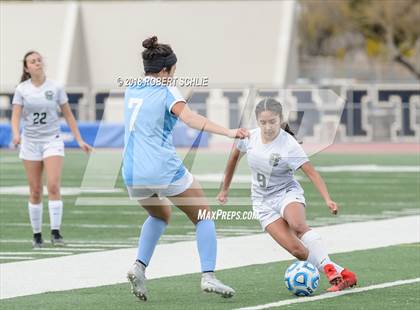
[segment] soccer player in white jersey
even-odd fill
[[[279,244],[299,260],[308,261],[317,267],[319,271],[324,273],[332,286],[327,291],[338,291],[356,285],[356,275],[352,272],[331,261],[319,235],[306,224],[305,215],[305,204],[304,192],[301,186],[294,177],[295,170],[302,169],[320,193],[330,211],[336,215],[338,211],[338,204],[331,199],[324,181],[309,161],[305,153],[287,124],[283,125],[283,116],[281,104],[272,98],[267,98],[258,103],[255,111],[258,124],[258,128],[251,130],[249,139],[239,140],[228,161],[221,190],[218,195],[218,199],[221,204],[226,203],[229,189],[235,168],[241,157],[246,153],[248,164],[252,172],[252,195],[253,209],[258,217],[263,229]]]
[[[37,52],[31,51],[25,54],[23,61],[23,71],[20,84],[16,88],[12,102],[13,106],[11,123],[13,139],[12,143],[16,146],[20,145],[19,157],[23,162],[29,185],[30,192],[28,206],[30,220],[33,232],[33,245],[35,249],[43,246],[42,229],[42,217],[43,209],[42,198],[43,192],[42,175],[45,168],[48,193],[48,206],[50,218],[51,236],[51,241],[53,245],[59,246],[64,244],[60,231],[63,212],[63,204],[60,193],[61,174],[64,154],[64,145],[60,133],[60,118],[58,109],[60,109],[72,132],[82,150],[86,152],[90,151],[91,147],[83,141],[78,129],[77,124],[69,106],[67,96],[63,88],[55,82],[46,78],[42,56]],[[21,116],[23,120],[23,131],[21,136],[20,129]]]
[[[143,45],[144,49],[142,56],[146,76],[142,82],[125,89],[125,142],[122,174],[130,197],[137,200],[149,214],[141,229],[136,261],[128,273],[128,278],[131,284],[133,294],[141,300],[147,300],[147,294],[145,272],[160,237],[165,230],[171,215],[171,204],[175,205],[184,212],[196,227],[196,237],[202,272],[201,287],[203,291],[216,293],[226,297],[233,296],[234,290],[217,279],[214,273],[215,269],[217,246],[215,226],[212,220],[198,220],[199,211],[209,212],[209,208],[200,185],[182,163],[176,152],[172,139],[172,130],[179,118],[190,127],[200,130],[233,138],[245,138],[249,132],[245,129],[226,129],[191,111],[178,90],[164,83],[165,78],[173,77],[176,67],[177,59],[170,45],[158,43],[156,36],[144,40]]]

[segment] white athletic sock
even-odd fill
[[[326,265],[332,263],[335,267],[339,274],[343,269],[342,267],[332,262],[328,255],[328,253],[325,247],[319,234],[312,230],[307,231],[301,238],[301,240],[306,247],[309,251],[308,259],[307,260],[315,266],[320,272],[324,272],[323,268]]]
[[[60,200],[50,200],[48,203],[49,212],[50,218],[50,222],[51,230],[59,230],[61,225],[63,212],[63,202]]]
[[[332,262],[332,263],[339,274],[340,273],[345,269],[343,267],[339,265],[334,262]]]
[[[43,206],[42,202],[37,204],[33,204],[29,202],[28,201],[28,206],[29,216],[32,228],[34,234],[37,233],[41,233],[42,229],[42,220]]]

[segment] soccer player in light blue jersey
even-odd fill
[[[196,129],[233,138],[244,138],[248,136],[247,129],[226,129],[191,111],[187,106],[186,101],[175,87],[168,86],[162,79],[173,77],[177,59],[170,46],[165,44],[159,44],[155,36],[145,40],[143,44],[144,50],[142,55],[146,77],[139,83],[128,88],[125,93],[125,136],[123,162],[123,176],[130,198],[138,200],[141,205],[149,214],[141,229],[138,246],[137,259],[128,273],[128,278],[131,284],[133,294],[141,300],[147,300],[147,291],[145,283],[145,270],[149,264],[159,238],[163,234],[171,216],[171,205],[173,204],[183,211],[196,226],[196,236],[202,274],[201,287],[203,291],[216,293],[226,297],[234,296],[234,290],[217,279],[214,273],[215,269],[217,246],[215,226],[212,220],[198,220],[198,213],[210,211],[200,184],[196,181],[177,155],[172,140],[172,130],[179,118],[190,127]]]

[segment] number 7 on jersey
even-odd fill
[[[128,107],[130,109],[132,109],[134,106],[134,110],[131,115],[130,119],[129,130],[130,132],[134,130],[134,127],[137,116],[143,103],[143,99],[139,98],[129,98]]]

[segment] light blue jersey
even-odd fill
[[[155,79],[151,77],[146,77],[140,84],[126,89],[125,96],[125,130],[123,164],[123,175],[124,181],[127,186],[157,186],[168,185],[176,181],[185,175],[186,169],[177,154],[172,139],[172,130],[178,119],[171,111],[174,104],[180,101],[186,102],[180,93],[176,88],[157,84]]]

